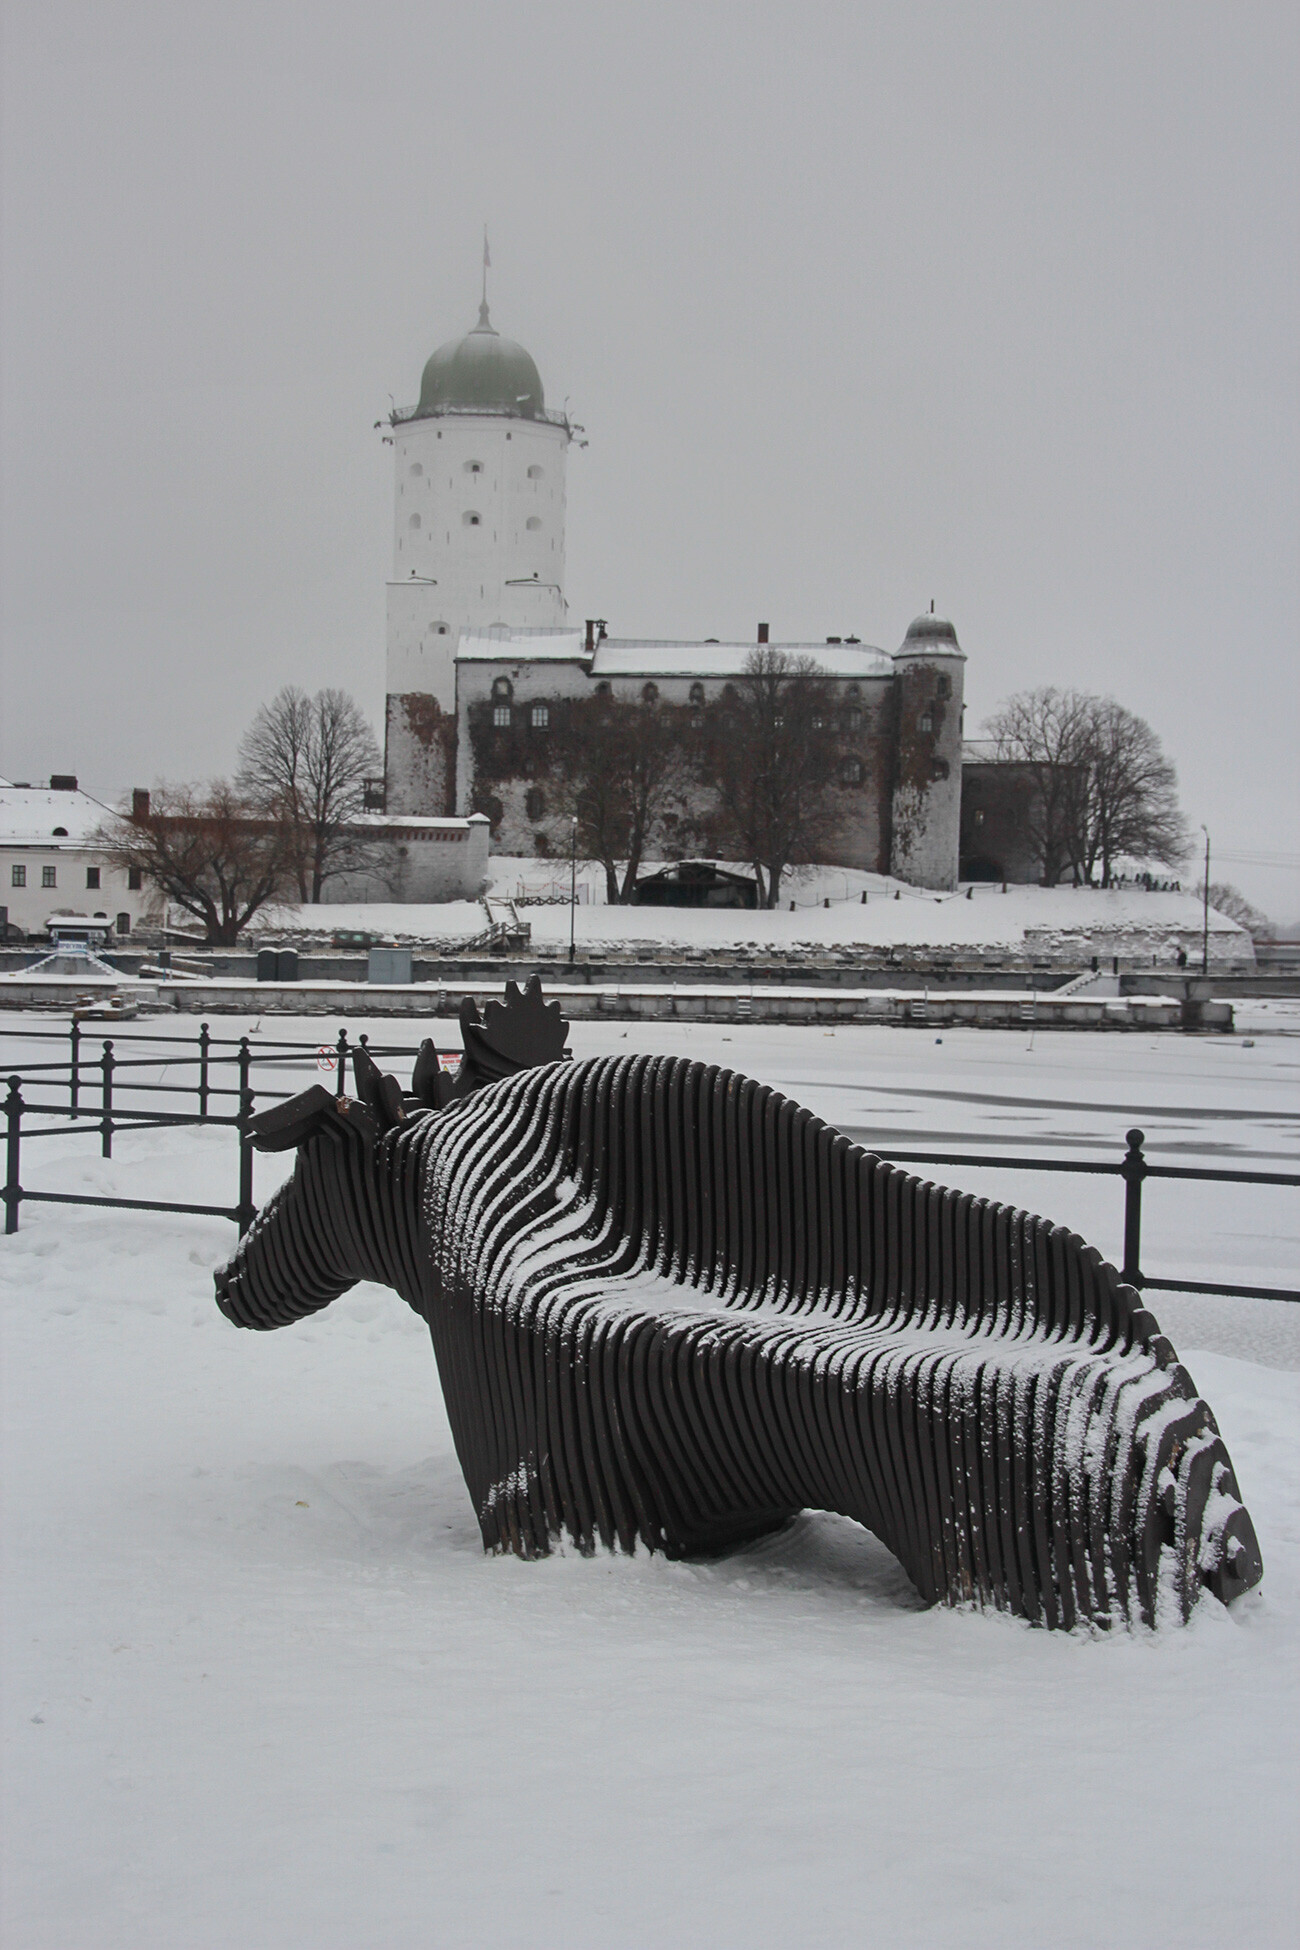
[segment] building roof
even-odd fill
[[[0,789],[0,844],[85,845],[112,814],[110,809],[80,790],[53,790],[41,787],[2,785]]]
[[[559,628],[516,631],[500,626],[494,630],[461,632],[456,651],[457,660],[463,662],[587,662],[584,632]]]
[[[759,646],[752,642],[719,642],[606,639],[599,643],[591,669],[593,677],[701,677],[734,678],[743,676],[747,662]],[[892,676],[892,660],[886,652],[865,644],[794,642],[761,646],[797,658],[812,658],[826,675],[837,678],[876,678]]]
[[[909,626],[903,642],[897,655],[926,654],[938,654],[963,656],[952,622],[931,613],[919,615]]]
[[[462,337],[445,342],[431,355],[423,370],[420,399],[413,409],[399,411],[394,417],[399,422],[457,412],[487,413],[532,420],[546,417],[542,382],[535,362],[522,346],[500,335],[491,324],[485,299],[476,326]]]

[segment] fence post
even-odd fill
[[[250,1080],[251,1057],[249,1039],[243,1036],[240,1041],[238,1064],[239,1086],[239,1189],[237,1209],[237,1222],[241,1238],[247,1232],[256,1214],[253,1198],[253,1145],[250,1127],[253,1115],[254,1100]]]
[[[201,1023],[198,1041],[199,1045],[199,1070],[198,1093],[199,1115],[200,1121],[206,1121],[208,1116],[209,1086],[209,1060],[210,1038],[209,1026],[206,1021]]]
[[[1141,1269],[1141,1220],[1142,1186],[1147,1170],[1143,1154],[1144,1134],[1139,1128],[1127,1132],[1127,1150],[1121,1169],[1125,1182],[1124,1260],[1121,1279],[1140,1290],[1143,1284]]]
[[[344,1081],[346,1074],[346,1062],[348,1051],[348,1042],[346,1026],[341,1026],[336,1043],[337,1059],[337,1084],[336,1095],[344,1094]]]
[[[101,1061],[102,1085],[102,1117],[101,1121],[102,1153],[103,1158],[112,1158],[112,1147],[113,1071],[114,1067],[113,1042],[107,1038],[103,1045],[103,1055]]]
[[[20,1198],[20,1134],[23,1105],[20,1092],[20,1079],[16,1075],[9,1078],[6,1112],[7,1135],[6,1150],[6,1180],[4,1188],[5,1218],[5,1234],[12,1234],[18,1231]]]
[[[69,1081],[70,1101],[69,1106],[71,1119],[79,1118],[79,1051],[81,1036],[79,1024],[74,1018],[70,1025],[69,1037],[70,1043],[70,1068]]]

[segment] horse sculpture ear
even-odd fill
[[[258,1114],[252,1119],[249,1128],[255,1148],[264,1152],[281,1152],[297,1148],[320,1133],[357,1138],[372,1145],[381,1131],[378,1121],[363,1104],[333,1095],[321,1085],[314,1086],[290,1100]]]

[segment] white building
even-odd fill
[[[528,352],[492,328],[485,299],[475,329],[435,351],[424,368],[419,403],[394,414],[390,423],[395,463],[394,569],[388,592],[386,744],[386,808],[389,813],[453,813],[457,650],[462,631],[492,626],[528,629],[563,624],[565,465],[571,430],[565,416],[546,412],[541,378]]]
[[[97,919],[116,937],[126,938],[141,922],[160,923],[162,916],[160,895],[141,880],[139,872],[125,869],[111,861],[93,837],[116,816],[112,810],[80,790],[75,775],[54,775],[46,788],[0,781],[0,925],[0,933],[39,935],[61,917],[80,924]]]
[[[541,377],[528,352],[493,329],[485,300],[473,331],[440,347],[425,365],[419,404],[390,416],[395,466],[394,574],[388,592],[385,802],[389,815],[488,814],[494,843],[507,852],[545,853],[552,843],[544,783],[546,738],[562,724],[568,701],[601,690],[631,699],[661,698],[689,715],[742,676],[748,656],[769,637],[761,624],[752,643],[620,641],[569,625],[564,590],[565,456],[574,431],[565,416],[546,412]],[[932,614],[916,618],[893,654],[848,637],[771,646],[817,662],[834,687],[839,837],[825,858],[937,888],[957,885],[964,657],[952,625]]]

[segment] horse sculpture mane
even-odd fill
[[[1205,1590],[1227,1603],[1263,1575],[1258,1543],[1212,1414],[1136,1292],[1075,1235],[1026,1213],[930,1184],[882,1162],[776,1091],[719,1067],[667,1056],[564,1061],[565,1024],[534,980],[485,1012],[462,1011],[466,1055],[454,1082],[426,1043],[408,1093],[358,1052],[355,1101],[316,1088],[255,1120],[255,1140],[266,1149],[298,1148],[297,1166],[217,1276],[218,1306],[237,1325],[270,1329],[319,1309],[360,1278],[390,1284],[428,1321],[457,1451],[487,1548],[535,1557],[566,1535],[582,1549],[647,1547],[678,1555],[738,1543],[815,1506],[857,1519],[889,1545],[925,1598],[1004,1609],[1049,1626],[1186,1618]]]

